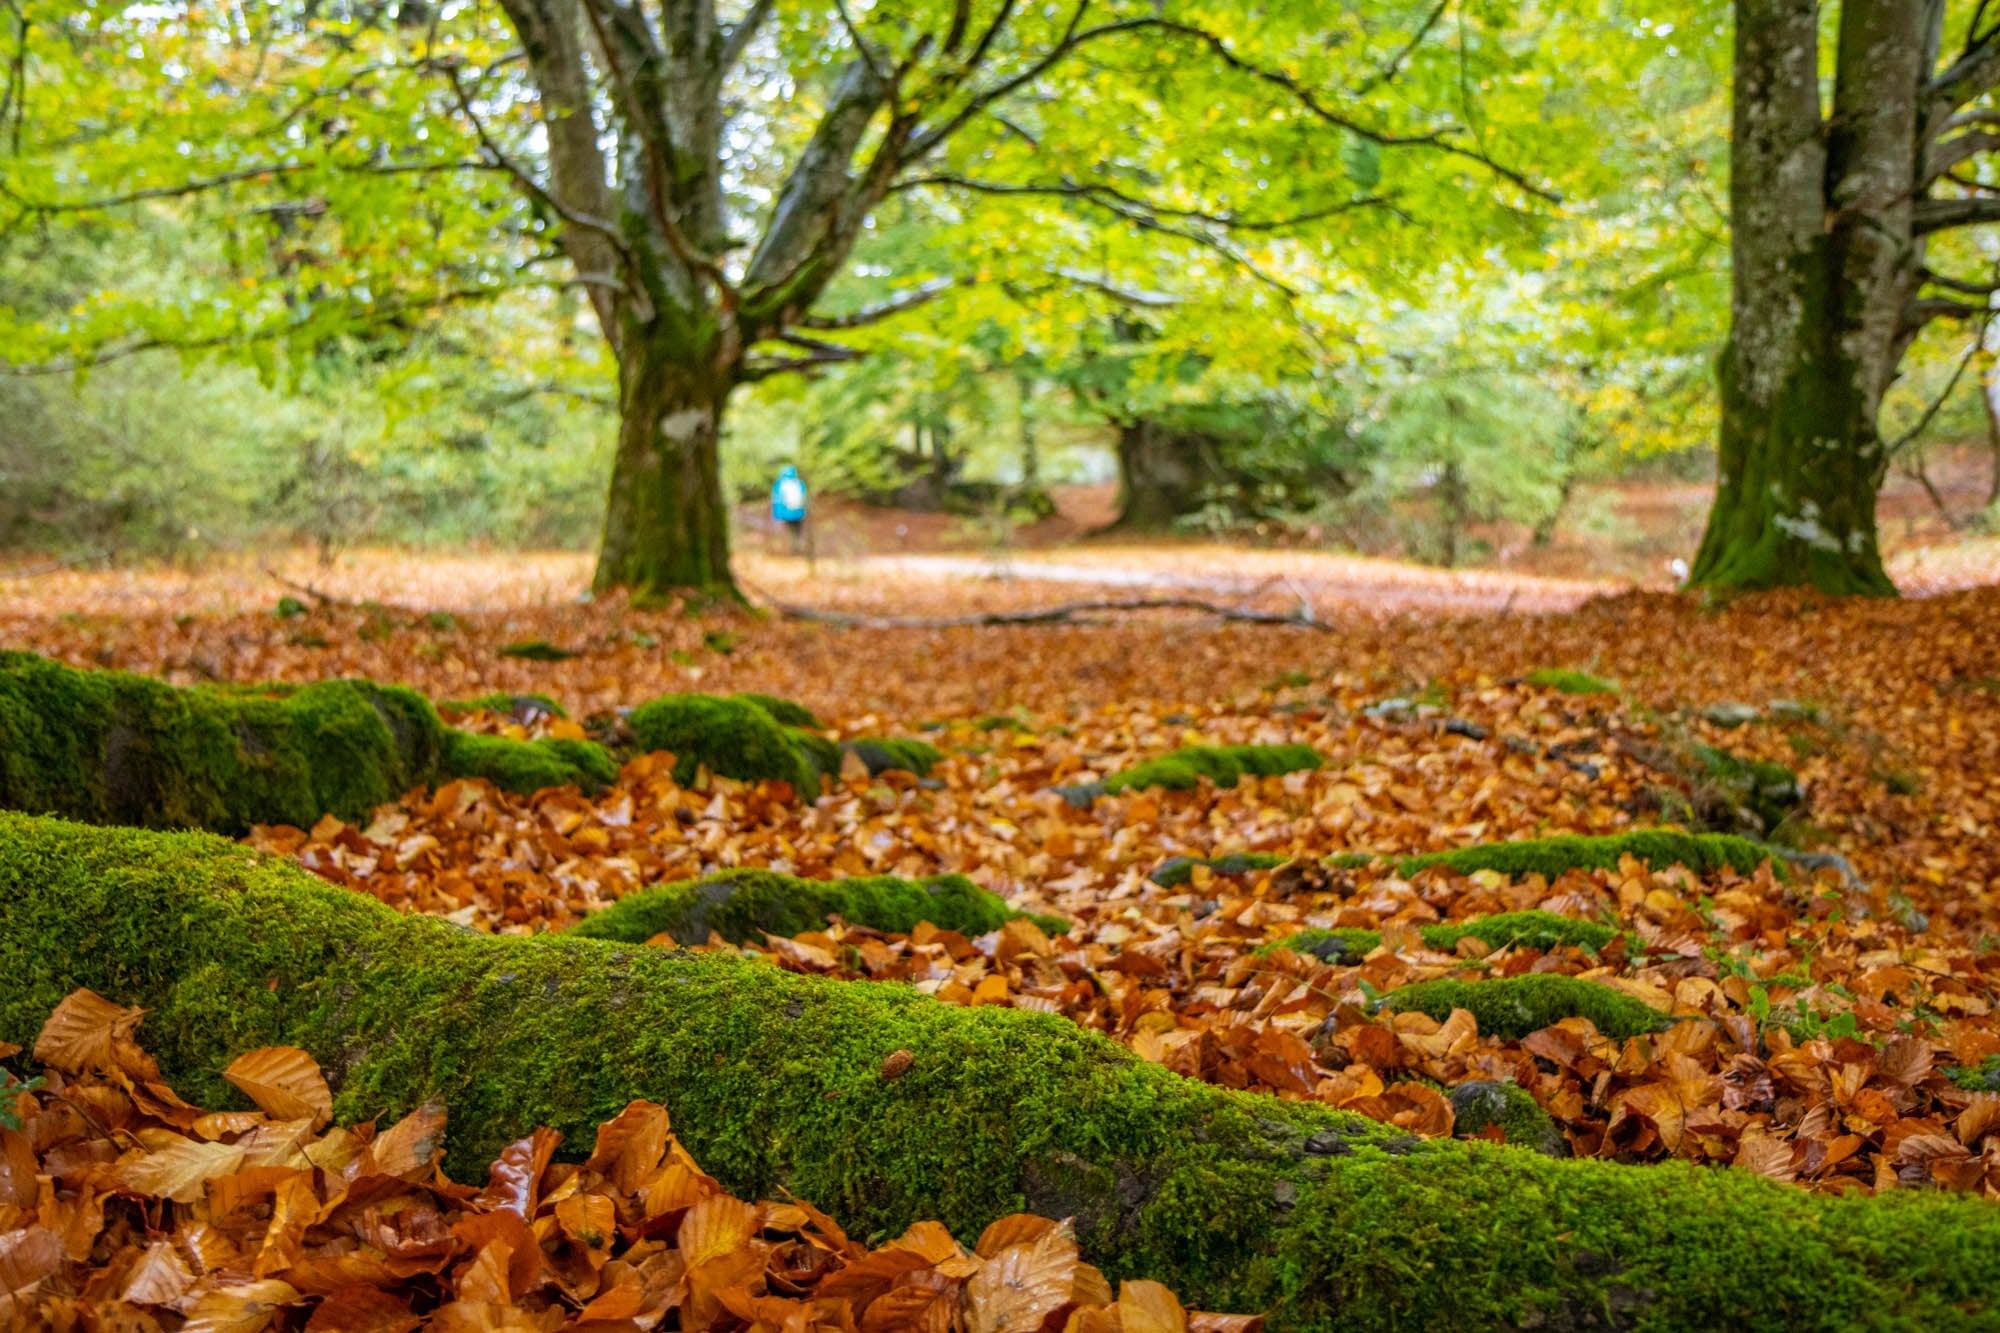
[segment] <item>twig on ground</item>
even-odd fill
[[[1320,632],[1335,632],[1336,626],[1311,618],[1309,607],[1301,613],[1268,613],[1236,609],[1205,600],[1186,598],[1154,598],[1120,601],[1076,601],[1028,611],[980,613],[945,617],[885,617],[860,615],[790,604],[746,582],[746,586],[778,613],[788,618],[859,628],[941,628],[1079,623],[1078,617],[1092,614],[1168,610],[1196,611],[1231,622],[1299,627]]]

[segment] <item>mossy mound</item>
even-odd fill
[[[1873,1198],[1828,1198],[1735,1170],[1554,1161],[1504,1145],[1417,1140],[1343,1111],[1186,1081],[1061,1018],[1018,1010],[946,1006],[904,987],[803,978],[749,958],[642,949],[584,937],[490,937],[410,916],[209,836],[107,831],[6,814],[0,822],[0,1040],[30,1043],[54,1005],[78,985],[148,1010],[140,1035],[176,1088],[207,1106],[243,1104],[217,1072],[247,1048],[301,1045],[326,1069],[342,1119],[396,1116],[433,1097],[450,1108],[447,1170],[464,1180],[536,1124],[563,1131],[566,1151],[584,1151],[596,1126],[637,1096],[665,1102],[690,1152],[740,1197],[777,1197],[782,1187],[827,1209],[854,1235],[890,1234],[932,1216],[963,1237],[1018,1209],[1071,1218],[1088,1257],[1113,1277],[1163,1280],[1192,1307],[1267,1311],[1274,1331],[1606,1326],[1655,1329],[1991,1327],[2000,1322],[2000,1211],[1979,1200],[1914,1190]]]
[[[309,827],[327,813],[353,823],[409,790],[462,776],[483,776],[516,793],[573,783],[593,792],[616,779],[617,768],[599,746],[577,741],[522,742],[448,730],[427,699],[408,689],[362,681],[330,681],[301,686],[180,688],[130,673],[80,671],[30,654],[0,653],[0,807],[97,823],[241,833],[256,823]]]
[[[1598,982],[1552,974],[1534,974],[1516,977],[1475,980],[1442,979],[1420,982],[1394,990],[1382,1002],[1396,1012],[1422,1012],[1442,1022],[1455,1009],[1469,1010],[1477,1021],[1480,1033],[1512,1041],[1572,1016],[1588,1018],[1603,1035],[1621,1039],[1665,1029],[1672,1021],[1667,1015],[1622,992]]]
[[[1616,682],[1581,670],[1553,668],[1535,670],[1524,679],[1534,687],[1553,689],[1561,693],[1580,695],[1620,693],[1620,685]]]
[[[1171,857],[1148,875],[1150,880],[1161,887],[1178,888],[1189,884],[1197,867],[1205,868],[1217,875],[1234,876],[1274,869],[1289,862],[1290,858],[1266,853],[1234,853],[1215,858]]]
[[[1162,788],[1172,790],[1192,790],[1205,777],[1219,787],[1234,787],[1244,776],[1272,776],[1320,767],[1321,757],[1309,746],[1298,744],[1279,745],[1209,746],[1185,747],[1107,776],[1100,785],[1105,794],[1114,794],[1127,789]]]
[[[1806,799],[1795,772],[1783,764],[1745,758],[1716,747],[1695,744],[1690,751],[1699,771],[1698,786],[1709,788],[1708,792],[1697,791],[1697,806],[1705,796],[1718,795],[1730,806],[1750,814],[1752,831],[1769,832],[1802,809]]]
[[[1769,850],[1749,839],[1723,834],[1694,834],[1665,830],[1644,830],[1598,837],[1567,835],[1539,839],[1494,843],[1399,859],[1397,869],[1406,877],[1428,868],[1443,867],[1464,876],[1488,869],[1514,878],[1535,873],[1551,880],[1571,870],[1615,869],[1627,855],[1660,870],[1680,864],[1701,876],[1725,868],[1749,875],[1772,856]]]
[[[811,801],[820,794],[822,776],[839,771],[839,747],[805,726],[783,722],[755,696],[722,696],[675,693],[657,698],[631,711],[628,722],[640,746],[647,751],[668,751],[676,756],[675,778],[685,785],[693,781],[700,767],[724,777],[746,781],[778,780],[788,783],[800,798]],[[810,715],[802,709],[788,716]]]
[[[573,784],[588,793],[595,793],[616,782],[619,766],[602,746],[586,740],[549,738],[524,742],[498,737],[449,730],[446,734],[444,768],[454,777],[482,777],[505,791],[525,795]]]
[[[1453,953],[1460,939],[1474,937],[1492,949],[1519,947],[1545,951],[1570,945],[1594,953],[1599,952],[1621,933],[1614,927],[1536,910],[1499,914],[1468,922],[1430,925],[1418,929],[1426,949]],[[1361,958],[1381,944],[1381,932],[1358,928],[1298,932],[1260,950],[1262,954],[1281,947],[1334,960],[1329,954]]]
[[[1479,1137],[1497,1125],[1503,1143],[1528,1148],[1549,1157],[1569,1157],[1570,1146],[1551,1116],[1538,1104],[1531,1093],[1510,1081],[1477,1080],[1461,1084],[1451,1090],[1450,1099],[1455,1115],[1454,1136],[1461,1138]]]
[[[999,898],[961,875],[941,875],[918,880],[879,876],[822,881],[751,869],[721,871],[698,880],[660,886],[630,894],[582,921],[570,934],[640,944],[663,932],[682,944],[704,944],[713,930],[731,943],[757,942],[764,934],[791,936],[823,928],[832,917],[878,930],[907,933],[922,921],[972,937],[997,929],[1018,914]],[[1037,922],[1060,933],[1069,923],[1053,917],[1036,917]]]
[[[753,704],[761,708],[781,725],[817,731],[825,729],[825,724],[809,709],[793,701],[762,693],[745,692],[734,695],[735,699]]]
[[[916,739],[890,738],[858,738],[845,743],[843,748],[862,762],[871,777],[890,771],[905,771],[922,778],[928,777],[934,766],[944,758],[943,752],[927,742]]]

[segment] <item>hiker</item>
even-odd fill
[[[783,467],[773,487],[771,504],[773,518],[789,531],[793,555],[803,553],[805,541],[805,525],[808,499],[807,488],[795,466],[788,464]]]

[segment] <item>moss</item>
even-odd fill
[[[1426,948],[1453,953],[1460,938],[1474,937],[1493,949],[1520,947],[1546,951],[1565,946],[1574,946],[1596,954],[1620,934],[1617,928],[1536,910],[1500,914],[1468,922],[1421,926],[1419,933]],[[1380,932],[1356,928],[1335,930],[1309,930],[1295,934],[1259,950],[1264,953],[1280,947],[1333,960],[1330,953],[1360,958],[1380,946]]]
[[[1772,855],[1767,849],[1748,839],[1722,834],[1690,834],[1667,830],[1642,830],[1624,834],[1596,837],[1565,835],[1541,839],[1484,844],[1451,851],[1404,858],[1398,863],[1401,874],[1411,876],[1426,868],[1443,867],[1464,876],[1488,869],[1513,877],[1536,874],[1552,879],[1573,869],[1614,869],[1627,854],[1660,870],[1679,864],[1702,876],[1726,868],[1748,875]]]
[[[1220,857],[1212,858],[1174,857],[1161,864],[1149,877],[1155,884],[1168,888],[1179,888],[1191,883],[1195,867],[1203,867],[1218,875],[1233,876],[1274,869],[1289,862],[1290,858],[1264,853],[1233,853]]]
[[[1766,834],[1803,809],[1804,797],[1795,772],[1780,763],[1746,759],[1717,747],[1696,744],[1690,750],[1703,782],[1721,793],[1730,805],[1749,811]]]
[[[446,733],[444,771],[455,777],[480,777],[511,793],[530,795],[539,791],[573,785],[592,796],[616,782],[619,767],[602,746],[589,741],[570,739],[544,739],[524,742],[498,737],[453,731]]]
[[[1587,1017],[1602,1034],[1621,1039],[1664,1029],[1671,1021],[1668,1016],[1636,999],[1599,982],[1552,974],[1532,974],[1518,977],[1471,980],[1443,979],[1420,982],[1389,992],[1383,1003],[1396,1012],[1422,1012],[1442,1021],[1456,1008],[1471,1011],[1482,1034],[1511,1041],[1570,1017]]]
[[[664,695],[632,711],[628,721],[640,744],[649,751],[669,751],[677,757],[676,778],[683,783],[691,782],[700,766],[722,776],[745,781],[784,780],[805,800],[818,797],[826,756],[812,742],[813,732],[783,725],[761,705],[744,696],[729,697],[695,694]]]
[[[327,812],[352,821],[430,777],[436,770],[446,733],[427,701],[409,690],[359,681],[337,681],[284,689],[202,687],[185,690],[129,673],[80,671],[28,654],[0,653],[0,806],[85,820],[156,828],[197,827],[238,834],[257,822],[309,826]]]
[[[542,1123],[564,1132],[566,1152],[586,1151],[596,1124],[639,1095],[664,1102],[694,1157],[741,1196],[774,1198],[782,1187],[827,1209],[857,1236],[891,1234],[920,1217],[937,1217],[962,1237],[1021,1208],[1072,1219],[1089,1258],[1113,1277],[1165,1280],[1192,1308],[1268,1310],[1273,1331],[1557,1327],[1915,1329],[2000,1325],[2000,1209],[1934,1191],[1833,1199],[1732,1170],[1554,1161],[1508,1146],[1412,1139],[1337,1109],[1216,1088],[1178,1077],[1061,1018],[1021,1010],[945,1006],[904,987],[803,978],[747,958],[640,949],[595,939],[491,937],[410,916],[210,837],[98,830],[0,815],[0,1040],[30,1042],[53,1005],[79,984],[149,1010],[140,1035],[184,1094],[212,1106],[242,1105],[217,1072],[245,1048],[300,1044],[324,1064],[342,1119],[395,1116],[434,1096],[450,1107],[448,1171],[471,1180],[503,1145]],[[882,1079],[882,1060],[900,1048],[913,1057],[900,1079]]]
[[[1301,744],[1208,747],[1186,747],[1107,776],[1100,785],[1107,794],[1129,789],[1160,788],[1191,791],[1205,777],[1219,787],[1234,787],[1243,776],[1270,776],[1320,767],[1320,756],[1309,747]]]
[[[944,758],[943,752],[927,742],[916,739],[886,738],[857,738],[846,743],[843,749],[857,756],[872,777],[888,771],[903,771],[927,778],[933,767]]]
[[[1548,1112],[1541,1107],[1530,1092],[1510,1081],[1476,1080],[1453,1087],[1449,1096],[1455,1113],[1454,1135],[1461,1138],[1477,1137],[1495,1125],[1501,1130],[1501,1141],[1552,1157],[1569,1156],[1569,1144]]]
[[[753,704],[761,708],[782,725],[813,730],[824,730],[824,723],[807,708],[793,701],[766,694],[745,692],[734,695],[736,699]]]
[[[663,931],[684,945],[704,943],[712,930],[734,944],[759,940],[764,933],[789,936],[823,928],[832,917],[883,931],[907,932],[923,921],[973,937],[997,929],[1015,915],[1003,900],[959,874],[912,880],[882,875],[822,881],[751,869],[722,871],[699,880],[655,887],[628,895],[582,922],[572,934],[640,944]]]
[[[1959,1088],[1973,1092],[2000,1092],[2000,1055],[1988,1056],[1980,1065],[1955,1067],[1945,1070],[1946,1076]]]
[[[1552,689],[1562,693],[1579,695],[1620,693],[1620,687],[1617,682],[1581,670],[1546,668],[1532,672],[1525,678],[1527,683],[1539,688]]]
[[[500,656],[542,663],[551,663],[569,660],[582,654],[558,647],[544,640],[530,640],[507,644],[498,650]]]
[[[516,693],[501,691],[463,700],[443,701],[438,707],[458,714],[483,711],[511,715],[526,713],[531,709],[559,718],[566,718],[568,714],[564,708],[548,695],[540,693]]]
[[[986,731],[999,730],[1025,733],[1032,729],[1020,718],[1006,714],[988,714],[973,720],[970,725],[975,729]]]

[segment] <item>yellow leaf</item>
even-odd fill
[[[318,1065],[308,1053],[298,1047],[274,1046],[252,1050],[237,1058],[223,1072],[223,1077],[247,1095],[261,1109],[279,1121],[310,1119],[315,1130],[324,1127],[332,1118],[332,1094]]]

